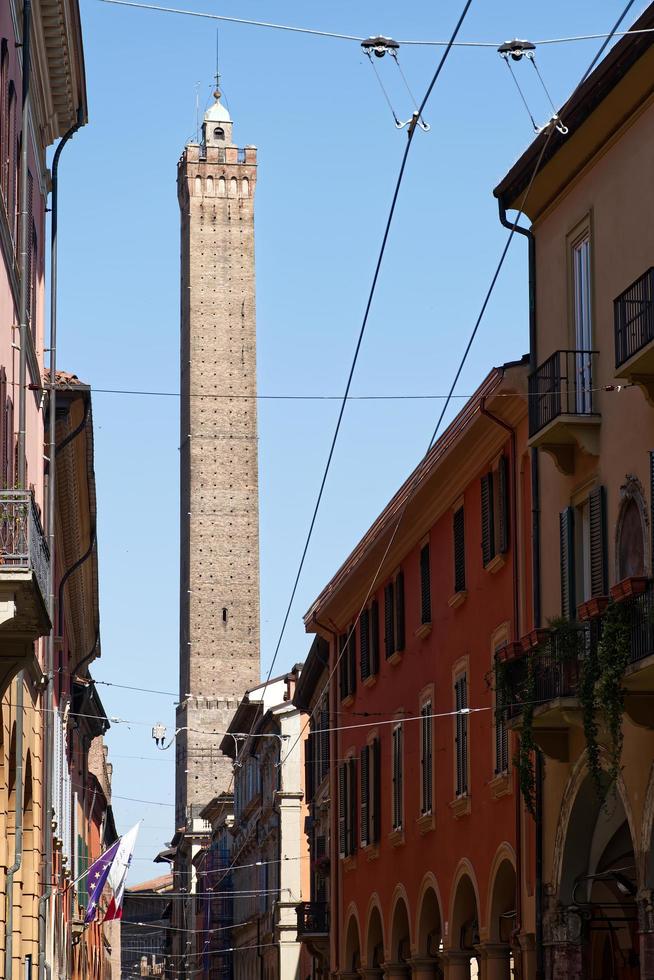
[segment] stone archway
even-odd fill
[[[419,980],[434,980],[442,975],[442,967],[441,956],[443,948],[443,923],[439,896],[434,876],[429,874],[423,883],[420,894],[416,922],[416,954],[412,961],[414,979]]]
[[[385,949],[383,925],[383,921],[379,903],[374,900],[369,907],[366,934],[366,955],[367,977],[382,977],[382,967],[385,957]]]
[[[397,893],[393,906],[390,926],[389,961],[385,966],[385,974],[386,980],[408,980],[411,973],[410,965],[411,953],[411,933],[409,912],[406,897],[403,891]]]
[[[579,771],[574,778],[576,789],[566,825],[559,833],[559,878],[555,892],[555,904],[548,912],[545,928],[552,974],[568,975],[579,974],[590,980],[608,980],[646,976],[639,968],[640,957],[637,906],[638,882],[636,850],[621,784],[609,792],[605,802],[601,803],[590,775]]]
[[[514,960],[519,954],[519,946],[516,942],[514,932],[516,921],[516,899],[517,885],[514,858],[508,847],[502,847],[496,856],[490,885],[488,903],[488,941],[479,948],[483,959],[483,970],[484,980],[509,980],[513,972]]]
[[[470,873],[467,869],[462,871],[455,881],[451,903],[449,943],[446,953],[447,968],[446,973],[447,980],[472,980],[479,975],[479,962],[477,946],[479,945],[479,923],[480,919],[477,892]]]
[[[648,563],[647,525],[648,519],[641,483],[635,476],[628,475],[625,484],[620,488],[621,502],[616,524],[615,557],[617,581],[633,576],[647,575]]]
[[[345,933],[344,974],[358,974],[361,964],[361,946],[359,925],[355,911],[351,910],[349,915],[347,927]]]

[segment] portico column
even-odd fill
[[[383,971],[381,967],[369,967],[367,968],[362,968],[361,973],[362,980],[383,980]]]
[[[444,976],[444,980],[470,980],[470,965],[471,955],[460,951],[448,951],[440,955],[443,964]]]
[[[480,980],[510,980],[510,947],[505,944],[484,943],[477,946],[476,947],[480,955]]]
[[[654,980],[654,893],[650,890],[641,894],[637,900],[640,964],[640,972],[641,980]]]
[[[410,960],[412,972],[412,980],[435,980],[439,975],[439,962],[437,958],[433,957],[415,957]]]
[[[357,971],[341,971],[338,976],[339,976],[340,980],[360,980],[361,974]]]

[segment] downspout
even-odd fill
[[[17,677],[15,748],[16,753],[15,774],[15,824],[14,847],[14,862],[7,870],[6,879],[7,914],[6,923],[5,960],[4,977],[8,980],[13,980],[13,895],[15,874],[20,870],[22,861],[23,841],[23,751],[24,729],[23,721],[24,695],[24,672],[20,671]]]
[[[338,821],[338,806],[333,804],[338,788],[338,733],[335,725],[330,725],[330,796],[331,800],[330,811],[330,840],[331,850],[335,851],[334,860],[330,860],[330,911],[329,924],[330,940],[333,935],[334,958],[330,956],[332,972],[336,976],[340,968],[340,920],[339,913],[340,891],[340,873]],[[337,681],[337,670],[332,670],[329,677],[329,718],[333,716],[336,703]],[[334,657],[338,655],[337,631],[319,621],[314,613],[313,623],[320,628],[331,635]]]
[[[53,888],[53,874],[51,821],[53,793],[53,769],[52,765],[54,720],[53,703],[55,620],[55,551],[56,541],[55,522],[56,444],[56,371],[57,320],[57,237],[58,215],[58,165],[63,148],[82,124],[81,108],[78,112],[78,120],[60,140],[53,158],[51,178],[51,251],[50,348],[49,435],[49,457],[47,515],[48,538],[50,557],[50,581],[49,612],[51,627],[47,642],[46,657],[46,678],[44,732],[45,824],[45,890],[39,902],[39,978],[50,977],[51,969],[46,960],[47,925],[46,910]],[[85,405],[85,422],[89,410]]]
[[[543,764],[542,753],[537,748],[535,756],[535,897],[536,980],[544,980],[543,921]],[[538,450],[532,446],[531,453],[532,533],[532,552],[533,626],[537,628],[541,625],[540,499]],[[535,371],[538,363],[537,342],[536,280],[536,262],[535,239],[531,230],[509,222],[506,216],[506,209],[502,200],[498,197],[500,224],[525,236],[528,241],[529,346],[530,372]]]

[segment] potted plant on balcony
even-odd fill
[[[329,857],[325,854],[324,854],[314,860],[313,864],[314,870],[319,873],[323,875],[328,875],[330,868],[330,861]]]
[[[580,622],[586,622],[601,617],[609,604],[611,597],[607,595],[598,596],[592,597],[584,603],[580,604],[577,610],[577,616]]]

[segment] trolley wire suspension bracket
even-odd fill
[[[385,99],[391,111],[397,129],[402,129],[408,126],[410,133],[418,124],[423,131],[428,132],[431,127],[421,117],[417,103],[413,95],[400,65],[398,55],[400,44],[392,38],[379,35],[370,37],[361,42],[361,47],[368,58],[370,62]],[[390,55],[394,60],[406,88],[415,106],[415,110],[409,119],[402,121],[396,113],[384,84],[373,60],[373,55],[379,59],[383,58],[386,54]]]
[[[515,40],[505,42],[498,47],[497,51],[506,64],[528,114],[535,132],[539,134],[555,127],[560,134],[565,135],[570,131],[558,114],[548,89],[538,68],[535,58],[536,45],[528,40],[513,39]],[[518,62],[524,58],[532,64],[543,90],[552,110],[552,116],[542,127],[537,124],[513,68],[511,61]]]

